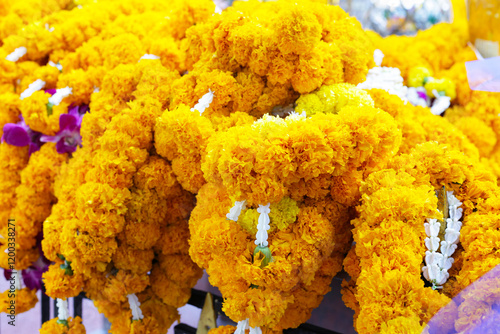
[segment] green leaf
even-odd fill
[[[264,268],[266,266],[271,262],[272,262],[272,255],[270,250],[269,247],[265,246],[257,246],[254,250],[253,256],[255,260],[256,257],[263,257],[262,260],[260,267],[260,268]],[[263,255],[259,255],[260,252]]]
[[[68,321],[67,320],[63,320],[59,319],[57,321],[58,324],[61,324],[67,327],[69,327]]]
[[[53,106],[54,106],[53,104],[49,102],[46,106],[47,106],[47,115],[49,116],[53,114]]]

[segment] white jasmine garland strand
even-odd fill
[[[196,110],[200,112],[200,117],[204,111],[209,107],[213,100],[214,94],[214,92],[209,89],[209,92],[202,96],[199,100],[197,104],[192,108],[191,107],[191,111],[196,111]]]
[[[270,211],[270,202],[266,205],[259,205],[256,211],[260,214],[258,220],[256,237],[255,244],[262,247],[268,246],[268,240],[267,242],[268,234],[267,232],[270,228],[270,219],[269,215]]]
[[[55,105],[59,105],[64,98],[72,94],[72,88],[68,87],[64,87],[66,88],[57,89],[55,94],[50,97],[48,101],[50,103],[55,106]]]
[[[463,204],[453,195],[453,191],[447,191],[447,197],[449,213],[449,218],[446,219],[447,227],[445,230],[444,240],[441,241],[438,236],[442,224],[436,219],[429,219],[424,225],[426,233],[425,244],[427,248],[425,259],[426,266],[422,268],[423,273],[425,278],[433,284],[433,288],[440,289],[450,276],[448,272],[455,260],[451,257],[456,250],[460,235],[460,230],[462,226],[461,220],[463,209],[459,207]]]
[[[449,108],[449,107],[451,103],[451,98],[447,96],[443,95],[441,95],[435,90],[433,90],[433,95],[434,95],[436,99],[434,100],[430,109],[431,109],[431,113],[435,115],[440,115]]]
[[[22,100],[30,96],[35,92],[40,90],[44,88],[46,83],[42,80],[41,79],[37,79],[37,80],[30,84],[27,89],[23,91],[20,95],[20,99]]]
[[[18,271],[13,271],[12,274],[15,274],[14,283],[16,291],[17,290],[21,290],[22,286],[21,288],[22,275],[21,271],[20,270]]]
[[[13,52],[8,55],[7,55],[5,59],[12,62],[16,62],[27,53],[27,48],[25,47],[18,47],[20,48],[16,48]]]
[[[137,296],[134,294],[129,294],[127,296],[132,313],[132,320],[139,320],[144,318],[142,311],[140,308],[140,303]]]
[[[249,320],[248,318],[244,320],[238,322],[237,327],[234,333],[235,334],[245,334],[245,332],[248,328],[250,332],[250,334],[262,334],[262,331],[260,327],[256,327],[254,328],[249,326]]]
[[[230,220],[237,221],[242,210],[244,210],[246,207],[246,200],[242,200],[244,201],[235,201],[235,205],[231,208],[229,213],[226,216],[226,218]]]
[[[58,319],[61,320],[68,320],[69,316],[68,301],[66,300],[61,299],[57,298],[58,315]]]

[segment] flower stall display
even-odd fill
[[[351,278],[342,282],[343,302],[355,311],[354,326],[359,333],[429,332],[432,317],[439,312],[438,331],[452,333],[470,330],[480,317],[472,309],[480,295],[490,309],[498,290],[488,286],[479,293],[466,293],[466,288],[499,264],[500,156],[500,94],[469,89],[464,62],[476,59],[461,6],[453,23],[440,23],[414,36],[382,36],[362,29],[360,23],[340,8],[317,0],[237,1],[222,11],[209,0],[136,0],[58,1],[47,3],[31,0],[2,6],[0,12],[0,264],[7,279],[14,280],[18,314],[37,305],[36,291],[42,287],[59,304],[59,316],[42,325],[40,333],[85,333],[80,317],[69,318],[67,300],[83,292],[111,322],[111,333],[167,333],[204,269],[224,297],[223,310],[237,325],[214,328],[213,333],[275,333],[304,324],[329,290],[332,278],[344,268]],[[6,313],[11,298],[8,290],[0,294],[1,311]]]

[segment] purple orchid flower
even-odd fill
[[[20,121],[16,123],[8,123],[4,125],[1,141],[14,146],[21,147],[29,145],[29,153],[30,155],[35,152],[38,151],[43,143],[41,141],[41,133],[33,131],[28,127],[23,118],[20,114]]]
[[[41,243],[43,236],[41,231],[37,236],[37,246],[40,252],[40,256],[30,267],[26,269],[21,271],[23,281],[26,287],[37,290],[42,288],[42,274],[47,271],[49,266],[51,263],[44,255],[41,247]],[[9,281],[12,275],[12,270],[4,269],[4,277]]]
[[[42,274],[47,271],[50,263],[41,255],[36,262],[35,262],[29,267],[27,269],[21,270],[23,281],[26,287],[30,289],[35,289],[37,290],[42,288]],[[12,270],[4,269],[4,277],[9,281],[12,275]]]
[[[58,153],[72,153],[76,151],[77,146],[82,146],[81,144],[82,138],[80,134],[81,124],[84,113],[88,111],[88,106],[84,105],[85,106],[74,106],[69,108],[69,112],[66,114],[61,114],[59,119],[60,131],[54,136],[43,135],[40,140],[43,142],[52,142],[56,143],[56,149]]]

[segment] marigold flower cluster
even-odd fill
[[[476,54],[467,44],[468,40],[467,22],[462,19],[456,19],[453,24],[438,24],[427,30],[419,32],[416,37],[398,36],[391,36],[383,38],[373,33],[369,33],[375,46],[384,52],[383,65],[399,68],[408,85],[412,87],[423,87],[424,100],[434,95],[433,91],[439,92],[451,98],[451,107],[444,112],[444,117],[454,124],[477,148],[484,163],[494,171],[495,175],[500,176],[500,158],[498,142],[500,134],[498,116],[500,112],[500,95],[495,93],[470,90],[464,62],[477,59]],[[454,9],[459,6],[455,2]]]
[[[202,24],[198,24],[188,31],[183,47],[187,52],[186,64],[190,72],[174,87],[175,95],[174,104],[182,103],[192,106],[210,87],[215,94],[214,102],[207,111],[207,115],[214,113],[226,115],[235,111],[249,113],[254,116],[260,116],[271,111],[276,106],[285,106],[295,101],[299,94],[308,93],[323,85],[345,82],[356,84],[363,81],[369,67],[373,66],[371,43],[356,19],[350,17],[339,7],[305,1],[281,1],[270,3],[255,1],[237,2],[219,15],[215,15]]]
[[[79,316],[74,318],[70,318],[67,320],[67,324],[62,323],[58,318],[54,318],[44,323],[41,328],[40,331],[41,334],[85,334],[86,332],[84,327],[82,323],[82,320]]]
[[[330,288],[331,279],[344,268],[352,279],[343,282],[343,301],[355,311],[355,328],[360,333],[422,332],[439,309],[442,320],[437,327],[443,332],[461,332],[484,320],[474,306],[484,298],[481,309],[492,310],[495,280],[486,280],[482,294],[462,290],[499,264],[500,156],[500,99],[498,94],[472,91],[466,84],[465,62],[476,57],[466,45],[468,37],[463,19],[451,24],[439,24],[413,37],[382,37],[362,31],[360,24],[338,7],[310,1],[238,2],[219,14],[210,0],[51,1],[44,7],[37,0],[28,0],[31,9],[23,14],[17,4],[6,4],[0,10],[0,133],[0,267],[10,269],[7,238],[9,217],[16,219],[16,271],[42,273],[47,294],[62,304],[83,291],[111,322],[111,333],[166,333],[204,270],[224,297],[223,311],[238,324],[212,330],[223,333],[277,333],[305,322]],[[434,289],[422,277],[426,247],[425,219],[445,220],[434,191],[443,187],[452,192],[464,213],[453,222],[461,227],[445,283]],[[376,46],[385,54],[383,65],[397,67],[408,85],[436,98],[446,94],[451,105],[442,118],[432,114],[426,104],[418,107],[383,89],[362,89]],[[84,333],[80,318],[70,319],[66,313],[44,324],[40,333]],[[31,287],[24,279],[26,287],[16,286],[18,313],[34,306],[40,282]],[[3,313],[8,302],[7,292],[0,295]],[[450,301],[462,291],[460,302]],[[397,74],[397,82],[403,89],[403,79]]]
[[[189,259],[187,218],[194,205],[194,196],[183,189],[177,181],[170,163],[157,155],[153,143],[153,129],[157,118],[170,103],[170,84],[185,71],[184,56],[178,49],[188,27],[207,18],[214,12],[214,5],[209,1],[188,2],[180,1],[168,5],[159,1],[112,1],[71,3],[76,6],[69,8],[63,1],[59,12],[54,9],[32,16],[33,22],[24,22],[22,29],[12,29],[2,41],[2,89],[14,92],[2,94],[1,127],[4,131],[0,151],[2,155],[1,194],[2,237],[7,236],[7,218],[14,218],[16,227],[16,270],[26,270],[40,257],[40,246],[36,238],[43,232],[43,254],[53,263],[43,276],[48,295],[55,298],[69,298],[85,291],[112,320],[114,333],[142,332],[146,331],[165,332],[178,316],[176,309],[188,301],[191,288],[201,275],[201,270]],[[131,322],[127,312],[109,313],[120,308],[130,309],[125,296],[138,293],[146,317],[139,322]],[[28,134],[57,139],[57,144],[38,142],[38,151],[33,153],[14,138],[21,130]],[[17,313],[26,311],[36,303],[35,290],[19,289]],[[92,111],[84,115],[79,136],[80,124],[68,125],[82,120],[76,110],[73,118],[69,117],[75,107],[88,105]],[[71,154],[60,154],[59,146],[75,144],[70,141],[79,139],[81,147]],[[1,264],[7,270],[7,239],[3,237]],[[47,324],[48,332],[66,332],[63,326]],[[67,91],[57,103],[50,97],[60,89]],[[156,53],[162,60],[140,59],[147,53]],[[25,290],[35,297],[24,296]]]

